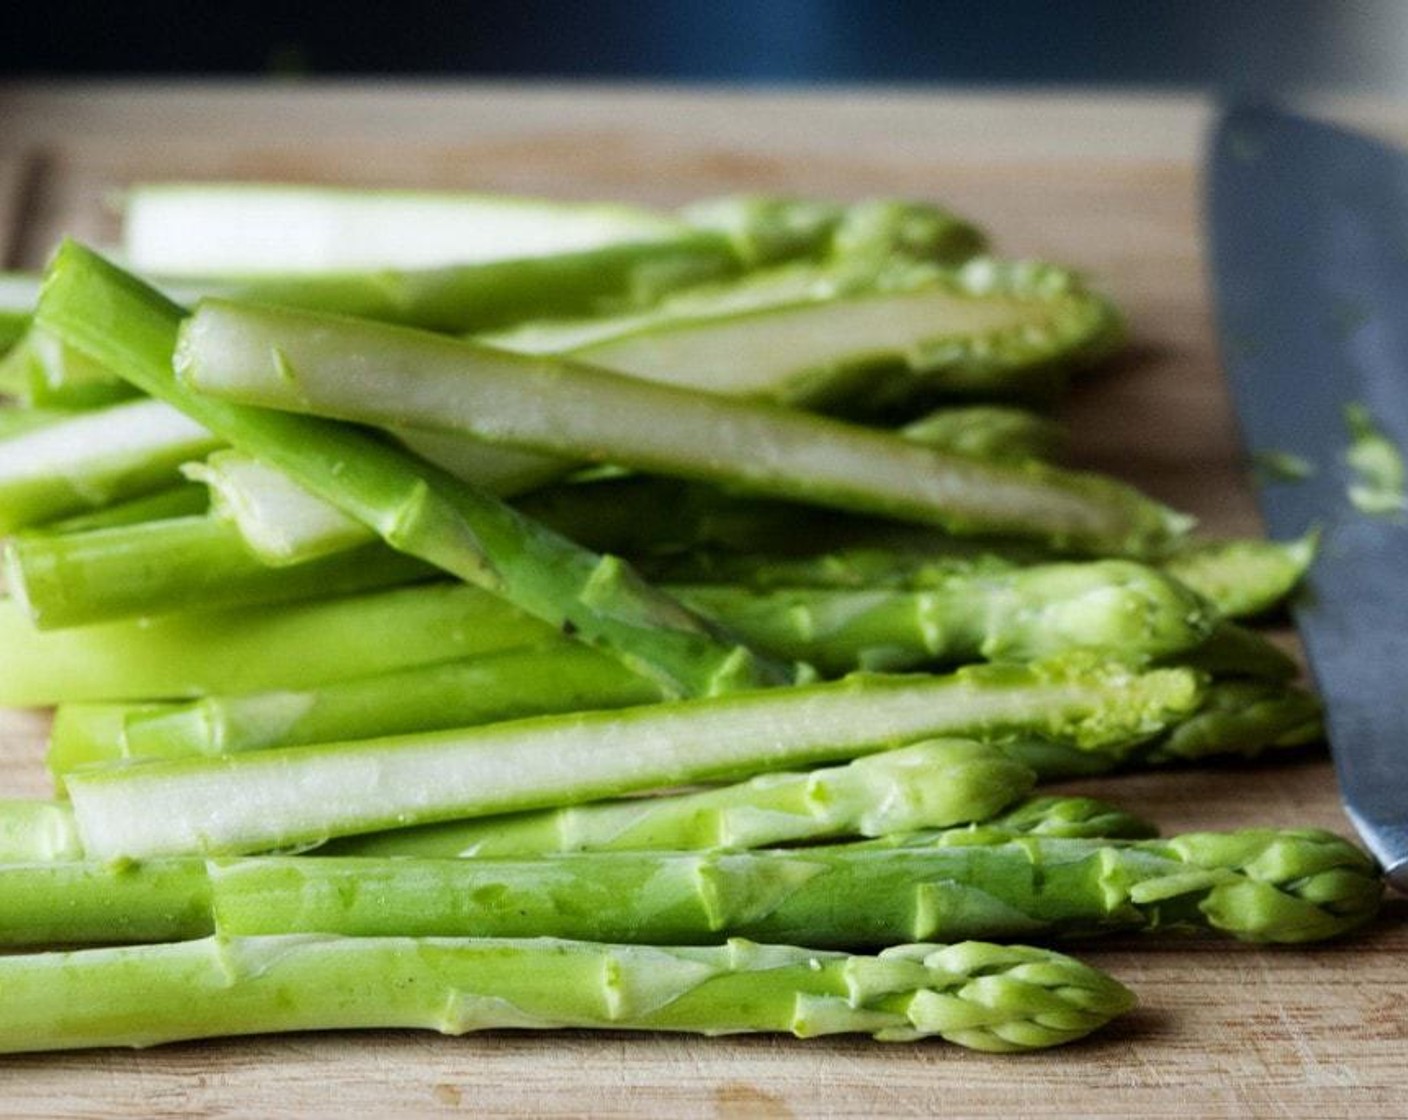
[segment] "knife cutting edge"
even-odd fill
[[[1345,810],[1395,888],[1408,891],[1408,514],[1402,507],[1403,452],[1408,446],[1408,154],[1343,129],[1268,107],[1248,106],[1227,111],[1214,131],[1208,176],[1208,204],[1217,313],[1223,359],[1244,442],[1253,461],[1294,463],[1298,469],[1260,478],[1257,498],[1270,535],[1284,539],[1320,527],[1321,547],[1293,613],[1327,711],[1327,727]]]

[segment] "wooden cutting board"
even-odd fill
[[[1214,534],[1257,531],[1215,362],[1199,235],[1196,154],[1208,111],[1198,100],[1156,97],[1018,97],[876,92],[775,93],[507,86],[0,86],[0,256],[9,267],[38,267],[58,235],[112,239],[111,194],[136,179],[229,178],[469,188],[669,204],[724,191],[783,191],[842,197],[887,194],[939,199],[991,228],[1003,253],[1046,257],[1085,269],[1127,309],[1134,342],[1126,361],[1080,388],[1069,409],[1082,461],[1117,473],[1199,516]],[[1056,1052],[1015,1058],[984,1057],[939,1044],[898,1046],[860,1040],[720,1039],[503,1032],[455,1039],[409,1032],[277,1037],[121,1051],[0,1058],[0,1114],[17,1116],[300,1115],[983,1116],[1407,1116],[1408,992],[1404,899],[1394,899],[1376,927],[1346,942],[1309,950],[1266,950],[1204,941],[1140,940],[1101,943],[1080,952],[1139,991],[1143,1008],[1097,1038]],[[1124,777],[1071,785],[1154,817],[1169,831],[1259,824],[1345,828],[1328,762],[1314,758],[1287,764]],[[43,713],[0,714],[0,795],[45,795]],[[1395,107],[1357,104],[1333,109],[1394,133]]]

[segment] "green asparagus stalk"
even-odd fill
[[[96,858],[268,850],[405,825],[575,804],[679,785],[736,779],[767,771],[836,762],[932,736],[997,737],[1037,733],[1089,749],[1136,744],[1197,707],[1200,689],[1196,674],[1175,668],[1138,672],[1126,666],[1075,658],[1052,664],[973,666],[946,677],[856,675],[841,682],[597,712],[538,717],[475,728],[349,743],[313,745],[72,773],[66,781],[86,850]]]
[[[1030,463],[1008,466],[932,451],[898,437],[772,406],[641,381],[557,358],[535,358],[417,332],[278,309],[207,300],[183,329],[177,362],[182,384],[201,393],[302,412],[335,413],[346,419],[456,431],[497,443],[727,484],[757,493],[928,523],[960,532],[1005,532],[1096,550],[1136,553],[1166,546],[1187,527],[1187,520],[1114,481]]]
[[[37,861],[0,864],[0,947],[70,944],[143,943],[202,937],[212,932],[210,881],[205,865],[199,860],[176,860],[95,862],[90,860],[45,858]]]
[[[541,936],[690,945],[735,936],[836,947],[880,946],[932,938],[1078,936],[1125,930],[1212,930],[1250,941],[1300,943],[1338,936],[1376,915],[1384,886],[1372,859],[1348,842],[1322,831],[1257,829],[1228,833],[1194,833],[1163,840],[1115,841],[973,833],[968,844],[816,847],[803,849],[704,853],[578,852],[523,859],[267,858],[211,861],[210,874],[216,928],[227,934],[332,933],[360,936]]]
[[[952,270],[885,265],[859,270],[852,264],[821,269],[795,266],[754,274],[729,284],[685,291],[644,312],[612,318],[524,324],[506,332],[481,337],[481,342],[527,354],[568,354],[582,362],[652,381],[839,412],[885,414],[944,396],[1030,392],[1067,367],[1077,366],[1109,351],[1121,337],[1120,321],[1110,305],[1066,272],[1048,264],[981,259]]]
[[[524,645],[524,615],[503,602],[496,620],[490,610],[498,601],[474,589],[452,584],[436,584],[350,597],[220,611],[183,613],[37,633],[16,601],[0,599],[0,706],[41,706],[81,700],[138,700],[301,688]]]
[[[689,850],[722,847],[742,849],[766,846],[752,841],[783,830],[797,815],[778,826],[758,828],[751,813],[742,829],[732,827],[737,806],[715,811],[712,804],[739,795],[752,797],[751,782],[766,783],[764,778],[699,794],[667,795],[475,821],[451,822],[340,839],[314,849],[314,856],[453,858],[507,858],[566,851]],[[1075,797],[1039,797],[1023,800],[1014,808],[961,827],[946,824],[941,831],[886,831],[877,836],[876,845],[899,846],[971,843],[976,833],[1122,839],[1148,838],[1157,835],[1157,829],[1147,821],[1096,799]],[[658,827],[660,817],[671,821],[694,798],[707,799],[709,817],[687,823],[688,834]],[[908,815],[895,823],[908,826],[937,816],[926,812]],[[871,835],[860,821],[845,829],[853,835]],[[864,760],[883,759],[915,748],[899,748]],[[905,786],[921,778],[928,786],[928,775],[909,775]],[[794,775],[778,776],[779,781],[792,782]]]
[[[81,859],[82,851],[70,806],[61,802],[36,800],[4,799],[0,802],[0,864]]]
[[[169,488],[105,506],[99,509],[48,522],[41,529],[29,533],[59,534],[82,533],[208,513],[210,506],[208,491],[203,485],[191,482],[178,482]]]
[[[788,668],[758,657],[641,580],[623,561],[590,553],[515,512],[487,494],[414,462],[367,434],[335,424],[227,404],[194,395],[177,383],[169,366],[181,312],[159,294],[71,241],[60,249],[49,272],[36,317],[46,328],[156,397],[175,405],[206,427],[283,470],[306,487],[371,526],[394,547],[510,599],[527,612],[605,649],[674,694],[700,694],[779,683],[793,678]]]
[[[621,244],[677,242],[693,236],[685,223],[670,216],[626,205],[569,202],[457,192],[364,190],[267,184],[207,184],[171,182],[134,185],[124,198],[123,251],[134,269],[155,275],[207,277],[427,268],[542,256]]]
[[[319,849],[319,854],[488,858],[571,851],[684,850],[719,847],[740,849],[827,838],[887,835],[986,820],[1022,797],[1032,787],[1033,774],[995,748],[966,739],[927,741],[865,757],[845,765],[801,773],[765,774],[737,784],[691,793],[608,802],[473,821],[454,822],[352,838]]]
[[[757,945],[737,940],[716,947],[672,948],[574,943],[548,939],[530,941],[219,937],[177,944],[0,957],[0,1050],[8,1052],[107,1046],[145,1046],[186,1039],[300,1030],[416,1027],[454,1035],[482,1029],[546,1029],[566,1027],[723,1033],[777,1031],[804,1037],[861,1032],[889,1042],[936,1036],[976,1050],[1003,1052],[1054,1045],[1078,1039],[1133,1006],[1133,995],[1107,975],[1048,949],[974,944],[897,946],[874,957],[850,957],[810,949]]]
[[[437,569],[377,542],[287,568],[270,568],[245,549],[239,532],[224,521],[206,516],[192,516],[74,533],[29,535],[10,540],[5,547],[4,564],[7,587],[39,629],[53,629],[123,618],[184,611],[209,611],[249,605],[288,602],[395,586],[441,575]]]
[[[237,451],[225,448],[187,471],[208,485],[220,512],[238,526],[249,548],[270,565],[290,564],[368,542],[376,536],[364,525],[300,487],[285,474]],[[764,531],[771,540],[791,541],[799,534],[788,531],[799,521],[813,528],[817,516],[784,505],[701,494],[698,489],[646,478],[620,482],[609,497],[624,497],[625,507],[594,500],[591,487],[569,486],[555,494],[530,496],[520,507],[551,520],[566,515],[565,532],[574,539],[602,539],[603,524],[626,526],[626,516],[641,518],[640,524],[676,523],[691,510],[706,518],[713,509],[719,525],[771,517],[776,525]],[[571,466],[567,461],[436,432],[402,428],[396,434],[402,445],[455,475],[499,494],[520,494],[556,478]],[[903,437],[936,449],[989,457],[1034,458],[1049,421],[1028,412],[974,406],[949,408],[901,430]],[[1005,542],[991,546],[1004,554],[1040,556],[1039,551]],[[959,554],[961,541],[945,545]]]
[[[746,535],[735,545],[727,539],[710,539],[707,529],[692,541],[685,530],[665,538],[671,547],[666,555],[641,558],[641,567],[654,579],[678,583],[733,583],[765,588],[782,586],[932,588],[969,569],[998,570],[1052,560],[1050,552],[1004,540],[978,541],[946,538],[935,534],[900,542],[868,541],[867,536],[881,536],[858,523],[851,532],[856,542],[803,553],[777,551],[777,544],[761,540],[773,550],[758,550]],[[1313,540],[1284,543],[1241,538],[1225,541],[1184,543],[1173,555],[1158,560],[1158,567],[1211,604],[1221,618],[1233,619],[1259,616],[1284,601],[1299,582],[1312,555]],[[622,519],[634,515],[647,521],[635,531],[642,536],[650,529],[644,498],[651,480],[626,480],[604,485],[601,500],[592,501],[591,487],[561,487],[531,498],[565,525],[578,525],[585,520],[570,507],[574,501],[595,509],[616,497]],[[737,519],[747,529],[747,519],[760,520],[770,513],[757,502],[750,508],[738,502]],[[729,498],[717,495],[706,509],[721,522],[727,524]],[[610,541],[610,546],[637,545],[637,540]],[[785,542],[781,511],[777,539]],[[695,491],[695,499],[702,505],[709,495]]]
[[[127,861],[58,860],[0,866],[0,941],[9,945],[179,940],[206,935],[336,934],[345,936],[562,937],[647,944],[701,944],[738,936],[800,941],[826,948],[891,945],[921,937],[1080,937],[1124,931],[1215,931],[1253,942],[1301,943],[1339,936],[1377,914],[1384,884],[1372,860],[1351,844],[1326,831],[1254,829],[1228,833],[1193,833],[1162,840],[1070,839],[977,826],[830,846],[793,849],[536,853],[528,858],[305,856]]]
[[[561,639],[550,643],[503,650],[461,660],[420,665],[315,687],[212,696],[185,703],[65,704],[59,707],[50,737],[47,764],[57,778],[87,767],[125,760],[137,761],[231,754],[250,750],[377,737],[472,726],[543,714],[626,707],[662,700],[658,687],[595,650]]]
[[[204,426],[162,403],[141,399],[75,415],[0,440],[0,535],[166,487],[178,481],[177,469],[182,462],[203,455],[219,443]]]

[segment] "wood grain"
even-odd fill
[[[23,150],[43,159],[41,189],[14,244],[33,266],[60,233],[110,238],[112,193],[136,179],[233,177],[473,187],[669,203],[724,190],[794,190],[848,197],[884,192],[940,198],[998,232],[1005,253],[1047,256],[1083,267],[1127,308],[1135,344],[1122,366],[1082,386],[1069,408],[1082,456],[1199,515],[1218,534],[1257,530],[1215,361],[1200,253],[1196,150],[1208,109],[1194,99],[988,96],[489,87],[24,87],[0,87],[0,117]],[[265,1038],[122,1052],[0,1058],[0,1116],[522,1115],[741,1116],[1405,1116],[1400,1084],[1408,1051],[1405,907],[1398,899],[1372,931],[1339,945],[1290,952],[1164,939],[1099,944],[1081,952],[1138,990],[1144,1008],[1096,1040],[1052,1054],[997,1060],[941,1046],[884,1046],[864,1041],[495,1034],[459,1039],[392,1033]],[[1261,824],[1346,827],[1327,762],[1314,758],[1287,765],[1127,777],[1075,784],[1156,817],[1167,830]],[[42,713],[0,715],[3,794],[44,794]],[[1345,110],[1391,134],[1405,127],[1386,107],[1358,105]],[[0,220],[9,181],[0,163]]]

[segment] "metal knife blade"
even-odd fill
[[[1345,130],[1268,107],[1248,106],[1225,113],[1213,136],[1208,182],[1214,282],[1223,359],[1246,447],[1253,455],[1295,456],[1313,472],[1298,480],[1261,479],[1257,495],[1270,535],[1289,538],[1317,526],[1323,529],[1320,551],[1294,615],[1326,705],[1328,730],[1345,810],[1395,886],[1408,890],[1408,515],[1363,513],[1347,497],[1356,476],[1345,457],[1352,442],[1345,407],[1364,405],[1383,435],[1408,453],[1408,155]]]

